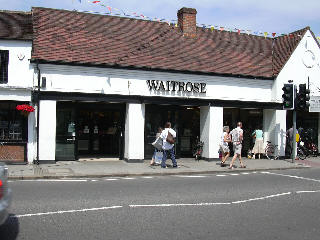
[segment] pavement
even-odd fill
[[[254,159],[242,158],[247,168],[239,168],[239,163],[237,159],[236,164],[237,167],[233,169],[228,169],[228,167],[221,167],[219,161],[213,161],[209,162],[204,160],[196,161],[192,158],[186,158],[178,159],[178,168],[172,168],[170,159],[167,160],[168,168],[163,169],[159,166],[149,166],[150,161],[146,160],[142,163],[128,163],[122,160],[108,159],[82,159],[78,161],[58,161],[54,164],[42,164],[12,165],[8,165],[9,171],[9,179],[14,180],[48,179],[71,178],[90,178],[113,177],[138,176],[166,175],[197,174],[205,174],[225,172],[257,171],[272,170],[297,169],[315,167],[320,167],[320,157],[312,157],[305,160],[298,160],[293,163],[292,164],[291,159],[280,160]],[[227,163],[232,159],[230,158]]]

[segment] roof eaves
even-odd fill
[[[36,58],[32,58],[30,61],[31,63],[48,64],[64,65],[75,66],[84,66],[88,67],[109,68],[121,69],[134,70],[142,70],[151,71],[170,72],[174,73],[193,74],[203,75],[216,76],[226,77],[245,78],[253,79],[268,80],[273,80],[276,79],[272,76],[258,76],[239,74],[226,74],[213,72],[197,71],[180,70],[163,68],[155,67],[151,67],[132,65],[126,65],[114,63],[115,64],[99,63],[95,63],[77,62],[55,61],[45,60]]]

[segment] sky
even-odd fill
[[[282,34],[286,34],[303,28],[309,25],[315,36],[320,38],[320,0],[216,0],[117,0],[103,0],[99,1],[89,0],[13,0],[9,1],[5,0],[0,0],[0,10],[7,10],[30,11],[32,7],[42,7],[82,11],[91,11],[103,14],[112,12],[112,14],[119,13],[117,14],[137,15],[145,17],[169,20],[177,20],[177,10],[183,7],[195,8],[197,11],[197,22],[199,25],[203,24],[207,27],[214,26],[217,28],[223,27],[229,29],[240,29],[244,32],[253,34],[260,32],[260,34],[267,32],[271,38],[273,32],[278,36]]]

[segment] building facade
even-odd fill
[[[196,9],[181,8],[178,12],[178,27],[158,22],[34,7],[31,13],[0,13],[2,21],[20,14],[30,19],[32,31],[27,32],[28,38],[0,36],[0,52],[9,51],[8,72],[8,81],[0,85],[2,106],[11,109],[16,116],[15,104],[26,103],[35,106],[35,111],[26,118],[21,117],[23,126],[20,143],[24,145],[24,161],[45,163],[60,160],[76,160],[82,157],[111,157],[133,162],[151,158],[153,151],[151,143],[154,139],[158,128],[170,120],[178,134],[175,149],[178,157],[192,157],[192,148],[197,138],[205,142],[203,156],[207,160],[219,159],[219,145],[223,126],[235,127],[238,120],[243,122],[245,136],[243,154],[252,147],[251,132],[261,125],[265,134],[264,141],[269,140],[278,145],[281,157],[285,155],[286,130],[292,125],[290,111],[282,110],[282,85],[292,79],[295,84],[308,83],[314,96],[319,95],[318,91],[320,72],[320,50],[319,45],[310,29],[306,28],[283,37],[269,38],[200,28],[196,26]],[[298,125],[313,128],[318,141],[319,135],[319,113],[298,112]],[[13,117],[10,121],[15,124],[17,118]],[[12,140],[0,139],[7,144]],[[20,23],[22,29],[28,28]],[[14,154],[12,147],[8,152]]]

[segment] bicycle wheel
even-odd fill
[[[274,146],[270,145],[271,146],[267,146],[265,150],[265,153],[267,157],[269,160],[273,160],[275,159],[275,155],[276,151]]]
[[[297,155],[300,160],[305,160],[307,156],[304,151],[300,146],[297,150]]]

